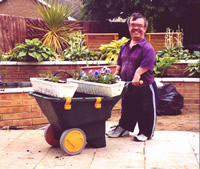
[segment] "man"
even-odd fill
[[[156,121],[156,97],[157,89],[156,84],[154,80],[153,74],[153,70],[155,59],[155,52],[153,48],[145,39],[144,35],[146,31],[148,26],[148,22],[144,16],[139,13],[133,13],[128,19],[128,26],[131,38],[126,44],[122,46],[118,57],[116,70],[115,75],[119,75],[123,81],[131,81],[132,85],[129,88],[125,95],[122,99],[122,108],[121,117],[117,126],[116,126],[110,131],[106,133],[108,137],[112,137],[113,138],[117,137],[121,137],[129,135],[129,131],[133,132],[136,125],[138,122],[139,131],[138,135],[133,137],[135,141],[145,141],[152,138],[154,132]],[[142,86],[140,83],[141,79],[143,82]]]

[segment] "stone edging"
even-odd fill
[[[190,78],[184,77],[186,78],[155,78],[156,81],[165,82],[200,82],[200,79],[198,78]]]

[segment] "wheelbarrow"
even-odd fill
[[[100,148],[106,146],[105,132],[105,124],[106,120],[110,118],[112,109],[119,100],[126,92],[129,83],[125,83],[124,87],[122,91],[121,95],[114,97],[102,97],[81,93],[76,92],[72,98],[60,98],[49,96],[42,94],[34,92],[28,93],[32,96],[34,96],[42,111],[47,118],[50,123],[45,130],[45,138],[46,142],[52,146],[56,147],[60,146],[63,151],[69,155],[74,155],[78,154],[85,148],[86,144],[94,148]]]

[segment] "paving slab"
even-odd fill
[[[92,148],[88,146],[78,155],[72,156],[68,156],[59,148],[54,148],[47,144],[44,137],[44,130],[0,130],[0,169],[199,169],[199,134],[200,133],[167,131],[156,131],[153,139],[146,142],[133,142],[133,136],[136,133],[131,133],[130,137],[118,138],[106,138],[106,142],[107,146],[103,148]],[[106,122],[106,131],[114,123]]]

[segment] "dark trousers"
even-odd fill
[[[150,138],[153,136],[155,128],[156,122],[156,117],[157,97],[157,87],[155,81],[154,83],[148,86],[142,87],[130,86],[128,90],[122,99],[122,108],[121,117],[119,123],[120,126],[125,129],[129,131],[133,132],[136,125],[138,123],[139,130],[139,134],[143,134],[148,137]]]

